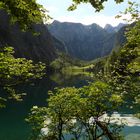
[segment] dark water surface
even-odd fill
[[[62,87],[71,86],[80,87],[88,84],[88,81],[92,81],[90,80],[92,79],[84,76],[65,76],[57,73],[47,78],[45,78],[39,81],[35,81],[35,83],[34,84],[30,84],[19,86],[16,88],[20,90],[27,93],[28,94],[24,97],[22,102],[18,102],[14,101],[11,100],[7,102],[6,107],[5,109],[0,109],[0,140],[27,140],[30,134],[31,130],[29,126],[24,120],[27,116],[32,106],[47,106],[47,104],[46,100],[48,96],[48,90],[53,90],[55,86],[56,87]],[[127,140],[140,140],[140,126],[132,126],[130,127],[126,127],[124,131]]]
[[[73,86],[80,87],[88,84],[88,80],[89,78],[81,76],[74,76],[76,77],[70,76],[66,77],[66,76],[58,74],[54,74],[47,78],[45,78],[41,80],[35,81],[35,83],[34,84],[30,84],[19,86],[18,85],[17,89],[28,94],[24,97],[22,102],[18,102],[14,101],[11,100],[6,103],[6,108],[2,109],[0,109],[0,140],[27,140],[30,134],[31,130],[30,126],[24,121],[28,114],[32,106],[46,106],[47,104],[46,100],[48,96],[48,90],[53,90],[55,86],[56,87],[60,87]]]

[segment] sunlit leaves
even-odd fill
[[[36,0],[0,0],[0,9],[3,9],[10,15],[11,19],[11,23],[13,23],[18,22],[20,27],[21,27],[22,31],[23,30],[31,29],[31,25],[35,23],[41,23],[45,17],[47,19],[50,17],[48,16],[47,15],[47,10],[44,9],[43,6],[37,3]]]
[[[104,7],[104,3],[108,1],[109,0],[72,0],[73,2],[73,4],[67,9],[71,11],[77,9],[77,6],[82,3],[89,3],[95,8],[96,12],[97,12],[101,11]],[[122,2],[125,0],[114,0],[117,4]]]
[[[8,46],[4,48],[1,48],[0,53],[0,87],[4,89],[8,94],[8,99],[14,99],[18,101],[20,101],[23,99],[21,98],[24,94],[25,96],[25,93],[19,93],[14,89],[14,85],[15,86],[22,83],[26,82],[33,79],[40,78],[44,75],[44,74],[43,70],[45,69],[45,65],[42,63],[34,64],[32,60],[28,60],[24,58],[16,58],[13,56],[14,52],[14,50],[12,47],[8,47]],[[4,101],[6,100],[5,98]]]
[[[14,58],[13,54],[14,52],[12,47],[7,47],[3,49],[2,50],[0,53],[0,85],[3,86],[10,86],[15,85],[21,82],[28,81],[29,79],[38,78],[42,76],[43,75],[42,71],[45,67],[45,65],[43,63],[33,64],[33,62],[32,60],[28,60],[24,58]]]
[[[114,86],[114,90],[115,90],[124,96],[123,97],[125,106],[129,107],[129,109],[133,109],[133,106],[135,106],[135,102],[138,105],[137,100],[139,96],[140,86],[140,77],[139,79],[140,73],[140,28],[140,19],[139,15],[140,11],[140,5],[135,2],[128,1],[129,7],[123,12],[120,14],[128,14],[132,17],[130,19],[126,19],[126,20],[131,22],[132,24],[127,27],[127,32],[125,33],[127,40],[127,41],[123,47],[117,52],[115,56],[113,55],[110,56],[110,74],[107,76],[109,77],[107,81],[108,82]],[[139,108],[137,111],[138,111],[139,114]],[[128,101],[129,99],[129,103]],[[131,103],[130,101],[131,99]]]
[[[32,127],[32,135],[30,137],[31,140],[36,140],[36,138],[40,139],[42,139],[38,137],[42,137],[40,135],[40,132],[41,128],[45,127],[45,123],[43,122],[45,122],[47,118],[46,116],[47,112],[47,108],[44,107],[40,108],[36,106],[34,106],[31,110],[31,112],[29,116],[26,120],[28,122],[29,122]]]
[[[8,101],[4,98],[0,97],[0,108],[4,108],[5,106],[5,102]]]
[[[94,82],[96,83],[92,83],[88,86],[83,87],[79,89],[73,88],[75,87],[62,88],[60,89],[56,88],[53,92],[49,92],[48,107],[46,107],[46,115],[41,114],[38,114],[42,116],[35,115],[34,107],[29,117],[30,118],[35,117],[39,118],[45,116],[46,120],[50,120],[48,124],[47,122],[45,126],[47,128],[47,132],[46,139],[51,136],[61,140],[65,135],[66,134],[72,134],[74,138],[79,137],[80,139],[84,130],[84,135],[87,135],[87,138],[92,139],[102,138],[104,136],[108,138],[109,137],[113,138],[118,136],[119,132],[117,129],[117,126],[113,126],[113,123],[111,130],[109,124],[110,124],[109,119],[107,122],[103,120],[100,120],[100,116],[101,117],[106,113],[113,113],[113,111],[118,109],[118,108],[122,103],[122,97],[119,95],[113,93],[112,89],[108,84],[101,82]],[[39,123],[34,121],[34,120],[29,120],[29,124],[31,121],[31,125],[33,124],[32,121],[37,125]],[[44,108],[37,108],[38,112],[38,113]],[[43,122],[39,124],[45,123],[45,121],[43,120]],[[113,135],[112,133],[113,130]]]

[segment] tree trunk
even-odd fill
[[[96,121],[97,125],[102,129],[104,133],[109,139],[110,140],[115,140],[115,139],[112,134],[108,129],[109,128],[105,127],[107,126],[98,121]]]
[[[59,123],[58,129],[59,127],[59,131],[58,138],[60,140],[62,140],[62,127],[63,125],[61,121]]]

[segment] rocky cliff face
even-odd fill
[[[55,21],[50,25],[49,24],[48,28],[52,35],[54,36],[65,44],[66,48],[68,54],[74,57],[85,60],[90,60],[105,56],[109,54],[116,44],[116,32],[107,32],[106,29],[104,29],[98,25],[96,24],[94,24],[86,26],[79,23],[73,23],[63,22],[63,23],[56,21]]]
[[[125,24],[121,23],[119,24],[115,27],[111,26],[113,25],[107,24],[105,24],[107,25],[103,28],[109,33],[117,32],[123,27],[127,25]]]
[[[0,11],[0,47],[5,47],[3,46],[8,45],[14,47],[15,51],[15,56],[18,57],[24,57],[28,59],[31,59],[37,62],[40,61],[47,63],[48,63],[57,57],[56,50],[55,46],[56,47],[58,47],[57,49],[61,48],[61,50],[64,50],[63,45],[63,44],[52,37],[47,28],[44,24],[34,25],[33,26],[33,30],[38,33],[40,34],[38,35],[33,35],[33,33],[29,32],[23,32],[19,29],[18,25],[10,25],[9,18],[7,14],[3,11]]]
[[[0,11],[0,47],[4,47],[6,44],[15,48],[15,56],[18,57],[25,57],[25,58],[34,60],[36,62],[40,61],[44,62],[48,64],[52,61],[57,57],[57,52],[59,51],[64,52],[71,56],[81,59],[86,60],[92,60],[109,54],[116,45],[119,42],[123,42],[125,38],[122,38],[123,34],[123,30],[117,33],[108,33],[107,31],[96,24],[88,25],[90,26],[85,26],[79,23],[70,23],[66,22],[62,23],[55,21],[50,25],[46,25],[42,24],[38,25],[33,25],[33,30],[38,33],[40,34],[36,35],[32,35],[34,34],[30,32],[23,32],[19,29],[18,25],[10,25],[9,18],[7,14],[3,11]],[[48,30],[49,27],[49,32]]]

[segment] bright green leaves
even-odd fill
[[[135,60],[128,65],[128,69],[132,72],[130,73],[140,73],[140,58],[136,58]]]
[[[77,6],[82,3],[89,3],[95,8],[96,12],[97,12],[101,11],[104,7],[103,3],[104,5],[104,1],[105,2],[109,0],[72,0],[73,2],[73,4],[67,9],[70,11],[77,9]],[[114,0],[117,4],[122,2],[125,0]]]
[[[11,47],[5,47],[0,53],[0,85],[3,86],[10,86],[18,84],[22,82],[28,81],[30,79],[38,78],[42,76],[43,75],[42,71],[45,67],[45,65],[43,63],[33,64],[33,62],[24,58],[14,58],[13,54],[14,54],[13,48]]]
[[[123,19],[132,25],[128,26],[127,30],[129,30],[125,33],[125,35],[126,33],[127,43],[129,46],[134,45],[132,46],[136,45],[139,45],[140,43],[140,30],[139,32],[140,24],[140,4],[136,2],[134,2],[128,1],[128,6],[129,4],[128,8],[126,8],[124,12],[120,12],[120,15],[116,16],[119,18],[124,16],[125,14],[128,17],[129,14],[129,18]]]
[[[139,21],[140,16],[139,15],[140,10],[139,7],[140,9],[140,4],[139,4],[136,2],[134,2],[128,1],[128,6],[129,4],[128,8],[125,9],[125,12],[122,12],[122,14],[129,14],[131,17],[131,19],[125,19],[128,21],[132,22],[136,21],[134,22],[138,21]]]
[[[36,140],[37,137],[39,140],[40,140],[42,139],[38,137],[41,137],[40,132],[41,128],[45,127],[45,123],[44,123],[47,119],[46,113],[47,115],[47,109],[44,107],[40,108],[36,106],[34,106],[31,110],[31,114],[30,112],[28,119],[27,117],[26,121],[29,122],[32,127],[32,135],[30,137],[31,140]]]
[[[68,6],[68,11],[72,11],[77,9],[77,4],[72,4],[69,8]]]
[[[75,88],[63,88],[61,89],[55,89],[54,94],[51,94],[50,98],[48,100],[48,111],[47,115],[50,120],[51,120],[51,124],[47,127],[51,130],[50,131],[48,135],[54,135],[59,138],[63,136],[63,132],[65,128],[64,129],[64,125],[68,125],[71,121],[76,115],[79,110],[79,106],[81,106],[81,101],[79,93],[78,95],[78,90]]]
[[[127,41],[123,47],[114,55],[114,53],[112,53],[108,60],[109,60],[108,64],[108,73],[106,77],[108,77],[106,81],[107,82],[111,84],[115,91],[121,94],[123,98],[124,102],[124,106],[130,109],[131,109],[135,108],[135,112],[136,110],[136,104],[140,104],[136,102],[139,97],[140,85],[140,77],[139,79],[140,71],[140,25],[140,19],[139,15],[140,9],[139,11],[140,5],[134,2],[129,1],[129,7],[123,12],[120,14],[129,14],[131,17],[131,19],[126,19],[128,20],[126,21],[135,22],[128,26],[127,31],[125,34],[127,39]],[[139,109],[137,109],[137,110],[139,114]],[[129,103],[128,101],[129,99]]]
[[[103,136],[112,138],[117,136],[117,133],[113,130],[120,126],[114,126],[114,129],[111,130],[109,124],[111,123],[109,121],[105,122],[104,120],[100,120],[101,117],[106,113],[113,113],[114,110],[118,110],[118,108],[122,103],[122,97],[119,95],[113,93],[112,89],[108,84],[101,82],[94,82],[96,83],[92,83],[88,86],[83,87],[79,89],[72,87],[65,88],[59,89],[56,88],[54,91],[49,93],[50,97],[48,100],[48,107],[46,107],[46,116],[45,114],[38,114],[42,116],[37,116],[33,108],[32,112],[29,117],[30,118],[34,118],[45,117],[46,121],[50,119],[49,123],[46,123],[47,132],[46,139],[53,136],[57,139],[61,140],[67,134],[72,134],[72,135],[75,139],[82,136],[82,132],[84,131],[84,135],[87,135],[87,138],[92,139],[102,138]],[[29,120],[28,122],[32,125],[34,121],[35,120]],[[38,112],[38,113],[44,108],[37,108]],[[43,120],[40,124],[44,123],[45,126],[45,121]],[[39,124],[35,121],[35,125]],[[104,133],[106,129],[107,133]],[[112,131],[114,131],[113,135]]]
[[[6,101],[8,101],[4,98],[0,97],[0,108],[2,108],[6,107],[5,104]]]
[[[8,99],[14,99],[18,101],[20,101],[22,100],[21,97],[26,94],[24,93],[19,93],[14,89],[14,85],[15,86],[24,82],[26,82],[33,79],[40,78],[44,75],[44,74],[43,70],[45,69],[45,65],[42,63],[34,64],[33,61],[25,59],[26,58],[16,58],[13,56],[14,52],[13,48],[8,46],[4,48],[1,48],[0,53],[0,87],[4,89],[8,94],[7,100]],[[6,100],[4,97],[4,101]]]
[[[87,103],[90,109],[92,114],[89,115],[93,116],[95,115],[97,117],[104,114],[104,112],[109,112],[107,111],[111,112],[115,109],[119,107],[118,106],[122,103],[121,95],[114,94],[114,92],[112,88],[112,87],[105,83],[101,82],[96,82],[89,85],[90,86],[83,87],[83,88],[82,92],[81,90],[82,96],[85,96],[87,100]],[[89,113],[88,111],[87,116]],[[98,113],[99,116],[97,116]],[[86,96],[87,94],[87,98]]]
[[[0,3],[0,9],[3,9],[10,15],[11,19],[11,23],[13,23],[18,22],[20,27],[24,30],[31,29],[31,25],[35,23],[41,23],[45,17],[47,19],[50,17],[46,15],[46,11],[47,12],[43,7],[43,6],[37,3],[36,0],[1,0]]]

